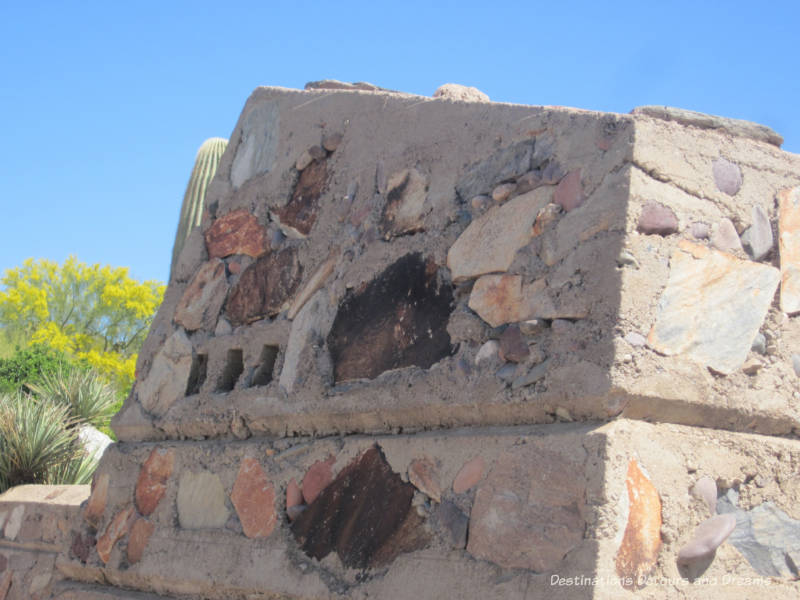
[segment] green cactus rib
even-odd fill
[[[228,141],[223,138],[208,138],[199,148],[183,200],[172,254],[171,271],[175,266],[178,258],[193,228],[201,224],[207,188],[216,171],[222,155],[227,147]]]

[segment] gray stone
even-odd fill
[[[713,162],[712,167],[713,176],[717,187],[719,190],[731,196],[737,194],[742,184],[742,175],[739,166],[731,162],[724,158],[718,158]]]
[[[689,564],[693,561],[707,557],[713,553],[728,537],[737,525],[737,519],[731,514],[714,515],[702,523],[697,527],[691,540],[679,551],[677,559],[679,564]]]
[[[507,363],[500,368],[495,374],[497,377],[509,385],[515,379],[518,369],[518,365],[514,363]]]
[[[537,365],[525,374],[513,380],[512,388],[516,389],[534,384],[545,376],[549,367],[549,360],[545,360],[545,361]]]
[[[624,338],[631,346],[636,347],[642,347],[646,345],[646,338],[638,332],[629,332]]]
[[[753,260],[760,260],[766,256],[772,249],[774,243],[771,225],[767,214],[761,206],[756,205],[752,207],[751,216],[751,226],[742,233],[741,240],[742,244],[745,250]]]
[[[241,138],[238,142],[231,169],[231,182],[236,189],[254,176],[268,172],[272,167],[277,149],[279,134],[279,117],[277,105],[270,102],[260,102],[243,117]]]
[[[709,239],[710,235],[710,226],[706,223],[697,221],[692,223],[690,227],[690,232],[692,236],[696,239],[701,240]]]
[[[497,360],[499,360],[499,343],[495,340],[489,340],[482,345],[476,354],[474,362],[477,367],[487,363],[493,363]]]
[[[145,379],[138,384],[137,390],[139,401],[146,411],[158,416],[163,416],[174,402],[185,394],[192,361],[192,345],[188,338],[183,330],[178,330],[169,337],[153,359],[150,371]]]
[[[648,344],[658,352],[668,355],[684,355],[723,374],[729,374],[739,369],[746,359],[753,340],[763,322],[780,279],[780,272],[773,267],[748,261],[743,261],[682,239],[671,258],[669,279],[659,301],[657,320],[648,337]]]
[[[489,102],[490,100],[486,94],[474,87],[470,87],[458,84],[448,83],[439,87],[433,94],[433,98],[439,98],[447,100],[463,102]]]
[[[797,377],[800,377],[800,354],[793,354],[792,357],[792,364],[794,372]]]
[[[716,513],[717,495],[717,489],[716,482],[708,476],[704,476],[697,481],[692,488],[692,495],[705,501],[712,515]]]
[[[664,106],[641,106],[633,109],[630,114],[643,115],[667,121],[673,121],[680,124],[705,129],[718,130],[739,137],[743,137],[764,142],[780,147],[783,142],[783,137],[772,129],[763,125],[744,120],[735,119],[702,113],[680,108]]]
[[[307,371],[307,366],[301,365],[301,359],[304,350],[316,340],[322,339],[325,334],[329,330],[335,316],[335,312],[328,299],[324,289],[316,292],[297,314],[292,324],[286,349],[284,363],[279,380],[280,385],[287,393],[291,393],[299,379],[302,372]]]
[[[742,250],[742,248],[739,236],[732,222],[726,218],[722,218],[712,233],[711,238],[711,243],[714,247],[723,252],[734,253]]]
[[[488,194],[498,182],[514,179],[531,169],[534,146],[533,141],[524,141],[499,150],[490,156],[468,167],[463,175],[456,184],[456,190],[459,196],[465,201],[481,194]]]
[[[456,549],[461,549],[465,548],[467,541],[467,534],[469,519],[453,502],[446,500],[438,506],[433,515],[433,520],[434,526],[440,530],[449,544]]]
[[[226,493],[218,476],[207,471],[194,472],[184,471],[181,475],[179,482],[177,496],[177,507],[180,526],[185,529],[220,528],[224,526],[229,516],[229,511],[226,505]]]
[[[755,336],[751,345],[751,350],[758,353],[762,355],[766,355],[767,351],[766,344],[766,338],[763,333],[758,332]]]

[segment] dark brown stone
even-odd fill
[[[334,377],[337,382],[361,378],[374,378],[384,371],[415,365],[426,369],[451,352],[450,337],[446,330],[453,299],[451,287],[441,281],[436,265],[431,260],[425,261],[419,253],[405,255],[358,292],[349,294],[340,306],[327,340],[334,365]]]
[[[280,312],[284,303],[291,297],[301,280],[302,268],[299,264],[295,248],[287,247],[279,252],[269,254],[260,258],[244,271],[230,293],[225,310],[226,315],[233,326],[239,325],[274,316]]]
[[[396,551],[418,546],[426,540],[411,504],[415,487],[403,481],[390,467],[378,446],[374,446],[344,468],[305,511],[299,514],[290,527],[302,550],[313,558],[321,559],[335,551],[346,566],[354,568],[366,568],[385,564],[396,556]]]
[[[258,222],[257,218],[245,209],[240,209],[231,212],[217,219],[205,233],[205,237],[209,258],[222,258],[230,255],[241,254],[257,257],[264,253],[267,248],[266,230]]]
[[[86,563],[92,549],[96,543],[95,537],[88,534],[75,533],[70,549],[73,555],[83,563]]]
[[[326,159],[317,159],[302,170],[288,203],[283,207],[274,212],[284,229],[288,227],[302,237],[308,236],[316,220],[319,207],[319,198],[327,188],[329,177]]]
[[[529,356],[530,352],[527,343],[518,326],[509,326],[501,335],[499,339],[499,355],[504,360],[514,362],[522,362]]]

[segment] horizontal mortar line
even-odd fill
[[[60,545],[43,542],[16,542],[8,540],[0,540],[0,548],[6,548],[16,550],[43,552],[58,554],[62,549]]]

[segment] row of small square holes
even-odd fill
[[[244,370],[243,353],[242,349],[228,349],[226,363],[216,386],[215,392],[228,392],[233,390]],[[258,367],[254,371],[251,380],[245,387],[260,386],[268,385],[273,377],[273,370],[278,352],[278,346],[264,345],[261,354]],[[206,377],[208,358],[207,354],[197,354],[193,358],[186,390],[187,396],[199,393],[205,381]]]

